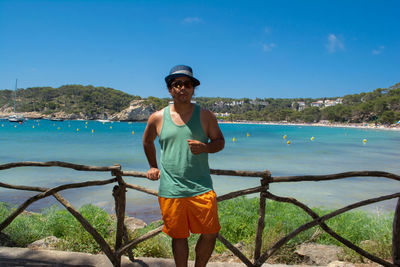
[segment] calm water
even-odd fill
[[[228,124],[220,125],[226,139],[226,146],[222,152],[210,155],[210,168],[222,169],[251,170],[257,171],[270,170],[273,176],[313,174],[325,174],[360,170],[378,170],[400,174],[400,132],[366,129],[333,128],[323,127]],[[118,163],[122,165],[123,170],[147,171],[148,165],[142,147],[142,137],[146,123],[129,123],[125,122],[103,123],[92,121],[70,121],[58,122],[29,120],[20,125],[0,120],[0,164],[22,161],[48,161],[55,160],[87,165],[108,166]],[[321,206],[334,208],[372,197],[400,191],[400,182],[382,178],[367,178],[363,177],[325,182],[310,182],[271,184],[270,188],[273,193],[283,196],[291,196],[312,206]],[[82,172],[60,168],[25,167],[10,170],[0,171],[0,181],[5,183],[49,187],[67,183],[110,178],[110,173],[90,172]],[[61,194],[76,206],[92,203],[112,212],[113,202],[111,194],[113,185],[63,191]],[[127,196],[128,203],[127,213],[149,221],[160,218],[156,198],[130,189]],[[222,194],[259,185],[259,179],[234,177],[213,176],[216,194]],[[0,188],[0,200],[18,204],[33,193]],[[159,184],[142,178],[126,177],[128,182],[157,190]],[[374,211],[384,211],[393,210],[395,201],[387,201],[367,208]],[[32,205],[30,210],[38,210],[49,205],[56,203],[52,198],[46,198]],[[283,138],[284,134],[292,142],[289,146]],[[368,139],[365,144],[362,139]]]

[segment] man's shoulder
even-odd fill
[[[156,122],[160,120],[162,120],[164,111],[165,108],[162,109],[151,114],[148,120],[150,122]]]
[[[200,107],[200,112],[202,117],[209,118],[211,118],[215,117],[214,113],[211,111],[207,109]]]

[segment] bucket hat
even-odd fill
[[[191,79],[193,83],[194,86],[196,86],[200,85],[200,81],[194,77],[193,76],[193,72],[191,67],[184,65],[175,65],[170,71],[169,75],[165,77],[165,82],[166,80],[167,85],[171,85],[170,84],[175,78],[180,77],[187,77]]]

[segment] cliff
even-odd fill
[[[146,100],[133,100],[132,102],[131,100],[129,107],[125,109],[118,113],[114,114],[109,117],[110,120],[121,121],[147,121],[147,120],[152,113],[156,111],[153,105],[146,104]]]
[[[120,112],[113,113],[105,112],[105,118],[114,121],[146,121],[151,114],[156,111],[154,105],[148,103],[144,100],[132,100],[129,104],[128,108],[124,109]],[[33,112],[20,112],[18,113],[29,119],[50,119],[57,118],[55,119],[73,120],[77,119],[90,120],[102,119],[102,114],[96,114],[89,116],[81,112],[77,113],[69,113],[64,111],[60,111],[48,114],[48,112],[39,112],[35,111]],[[0,118],[6,118],[14,113],[12,108],[8,105],[4,105],[3,107],[0,107]]]

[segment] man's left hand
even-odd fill
[[[201,142],[197,140],[192,140],[188,139],[187,141],[190,149],[193,154],[199,154],[205,152],[206,152],[207,145],[206,144]]]

